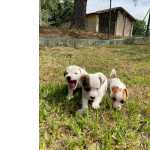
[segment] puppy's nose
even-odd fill
[[[95,97],[94,96],[90,96],[91,99],[95,99]]]
[[[71,77],[69,76],[68,75],[66,79],[69,81],[71,80]]]

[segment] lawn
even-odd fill
[[[79,48],[79,49],[64,47],[53,47],[55,48],[40,47],[40,150],[84,150],[82,149],[94,150],[150,150],[150,43],[139,45],[104,46],[95,48],[94,47],[88,48]],[[67,89],[63,74],[65,67],[72,64],[75,64],[86,68],[87,71],[92,73],[97,72],[102,72],[108,77],[112,68],[116,68],[119,77],[126,83],[129,90],[129,99],[121,111],[114,110],[111,105],[111,101],[108,95],[104,97],[99,110],[93,110],[90,106],[83,116],[75,112],[81,107],[81,91],[78,92],[73,99],[69,100],[66,99]]]

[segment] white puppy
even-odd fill
[[[87,74],[87,72],[85,71],[86,70],[78,66],[74,65],[71,65],[69,66],[65,69],[64,76],[66,78],[68,85],[68,99],[71,99],[73,96],[73,94],[76,89],[81,87],[80,81],[80,77],[83,75]]]
[[[112,103],[114,108],[116,108],[120,110],[125,101],[127,100],[128,96],[128,92],[125,84],[117,77],[116,70],[114,69],[113,68],[110,75],[109,84],[110,92],[110,96],[112,99]]]
[[[82,107],[79,111],[79,112],[83,112],[84,110],[88,108],[88,101],[90,100],[94,101],[92,103],[92,107],[95,109],[99,108],[99,104],[101,103],[102,99],[105,94],[107,90],[107,85],[108,85],[106,76],[102,73],[96,73],[94,74],[88,74],[84,75],[81,77],[82,91]]]

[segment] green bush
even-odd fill
[[[145,33],[146,29],[146,25],[145,21],[141,20],[136,20],[133,27],[133,35],[143,36]]]

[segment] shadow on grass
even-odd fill
[[[40,101],[44,102],[42,103],[47,103],[47,104],[49,107],[50,108],[46,111],[49,111],[50,113],[51,109],[55,109],[55,112],[60,113],[64,113],[68,115],[75,115],[76,111],[81,108],[81,89],[78,89],[78,90],[75,94],[73,98],[70,100],[67,99],[67,86],[62,84],[57,84],[59,85],[50,85],[42,86],[40,89]],[[110,98],[108,94],[105,95],[103,99],[101,104],[100,104],[101,109],[98,111],[107,111],[111,109],[112,109],[111,102]],[[91,108],[92,101],[91,103],[89,100],[89,107]]]
[[[78,92],[75,93],[74,97],[70,100],[67,99],[67,86],[65,85],[60,84],[62,85],[57,84],[59,85],[47,85],[40,88],[40,99],[45,101],[49,106],[53,107],[57,107],[59,108],[59,112],[63,112],[64,114],[64,112],[68,114],[74,114],[81,106],[81,89],[78,89]]]

